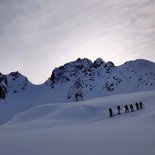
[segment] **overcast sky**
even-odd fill
[[[53,69],[68,62],[75,60],[80,57],[82,58],[86,57],[93,61],[100,56],[105,61],[113,61],[116,66],[122,64],[126,61],[141,58],[147,59],[155,62],[155,0],[0,0],[0,72],[7,74],[12,71],[16,71],[17,70],[29,78],[30,81],[36,84],[42,83],[50,76]]]

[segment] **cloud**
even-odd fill
[[[44,0],[46,1],[36,0],[31,1],[23,0],[16,0],[12,1],[8,0],[1,0],[0,3],[0,55],[1,53],[0,62],[1,62],[0,71],[6,73],[14,70],[18,70],[27,75],[34,83],[40,83],[47,79],[52,69],[57,66],[61,65],[78,57],[86,57],[94,60],[98,57],[102,57],[106,61],[112,61],[117,65],[131,59],[135,59],[140,57],[155,61],[155,1],[151,0],[91,0],[64,0]]]

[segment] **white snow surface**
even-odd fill
[[[63,103],[53,103],[36,106],[18,114],[8,122],[0,127],[0,154],[3,155],[114,155],[112,154],[121,155],[155,155],[155,122],[154,124],[155,116],[155,91],[144,91],[133,93],[121,94],[93,99],[79,102]],[[135,109],[135,102],[138,102],[141,101],[145,104],[144,109],[137,111],[128,113],[124,113],[124,105],[132,103]],[[111,118],[108,117],[109,113],[108,112],[109,106],[113,109],[115,114],[117,113],[116,106],[120,105],[123,113],[121,115],[117,115]]]

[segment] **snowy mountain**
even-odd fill
[[[80,101],[98,97],[113,95],[117,94],[133,92],[151,90],[155,90],[155,63],[146,60],[140,59],[133,61],[127,62],[120,66],[116,66],[111,62],[105,62],[100,58],[99,58],[93,62],[87,58],[81,59],[80,58],[75,61],[68,63],[64,64],[64,65],[54,69],[50,78],[46,82],[41,85],[33,85],[26,77],[22,75],[18,72],[13,72],[7,75],[0,74],[0,124],[4,123],[13,117],[17,113],[25,110],[31,107],[38,105],[50,103],[56,103]]]
[[[59,87],[67,88],[65,97],[67,97],[69,101],[78,101],[95,97],[110,95],[121,93],[134,92],[146,90],[151,90],[155,89],[155,64],[151,62],[144,60],[129,61],[122,65],[117,67],[111,62],[105,62],[100,58],[99,58],[93,62],[88,59],[77,59],[76,61],[68,63],[63,66],[54,69],[53,73],[49,79],[46,83],[48,85],[53,89],[57,89]]]
[[[4,75],[0,73],[0,98],[4,100],[7,96],[7,94],[17,93],[18,91],[25,90],[28,83],[28,79],[25,76],[21,75],[18,71],[16,72],[11,72],[10,74],[6,75]]]

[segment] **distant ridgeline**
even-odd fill
[[[28,81],[26,77],[22,76],[18,71],[16,72],[11,72],[10,74],[6,75],[4,75],[0,73],[0,98],[4,100],[7,96],[7,95],[13,91],[13,93],[17,93],[17,90],[24,90],[27,85]]]
[[[155,88],[155,63],[146,60],[140,59],[134,61],[130,61],[123,64],[124,65],[116,66],[111,62],[105,62],[100,58],[99,58],[93,62],[87,58],[81,59],[80,58],[75,61],[68,63],[64,64],[64,65],[54,69],[50,78],[46,82],[41,85],[34,85],[28,81],[26,77],[22,75],[18,72],[13,72],[7,75],[0,74],[0,101],[6,100],[6,103],[9,96],[10,101],[12,97],[19,101],[22,95],[22,99],[31,102],[32,97],[30,98],[27,96],[36,96],[40,98],[48,99],[49,102],[79,101],[97,97],[111,95],[120,93],[137,92],[137,91],[154,90]]]

